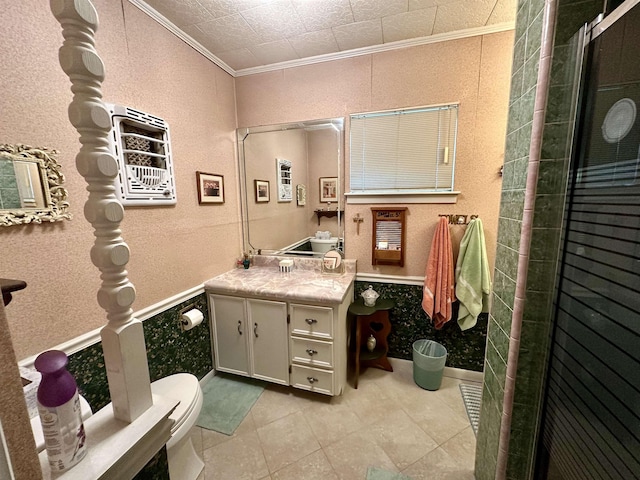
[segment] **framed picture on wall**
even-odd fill
[[[263,180],[254,180],[255,192],[255,199],[256,203],[265,203],[269,202],[270,198],[269,185],[269,181]]]
[[[222,175],[207,173],[198,171],[196,172],[197,180],[197,187],[199,204],[207,204],[224,203],[224,180]]]
[[[306,204],[306,186],[302,184],[300,184],[296,186],[296,191],[297,205],[301,206],[305,206]]]
[[[337,202],[338,198],[337,194],[338,190],[338,177],[320,177],[319,181],[320,185],[320,202]]]

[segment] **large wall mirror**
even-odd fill
[[[238,141],[244,241],[245,250],[270,254],[319,256],[334,247],[344,248],[344,239],[342,217],[344,118],[335,118],[238,129]]]
[[[0,226],[7,226],[32,223],[53,222],[65,219],[71,219],[71,215],[68,211],[67,191],[64,187],[64,177],[56,158],[57,151],[44,148],[36,148],[19,144],[0,144]]]

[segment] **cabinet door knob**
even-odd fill
[[[316,350],[312,349],[306,349],[306,353],[307,352],[309,356],[312,356],[318,353]]]
[[[308,325],[312,325],[318,322],[317,321],[317,320],[313,318],[306,318],[305,321]]]
[[[257,332],[258,324],[256,323],[254,323],[254,334],[256,338],[259,336]]]
[[[313,377],[307,377],[307,380],[310,381],[308,382],[312,384],[319,381],[318,380],[318,379]]]
[[[243,333],[241,329],[241,325],[242,323],[239,319],[237,329],[239,334],[242,335]]]

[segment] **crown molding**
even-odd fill
[[[286,68],[290,68],[337,60],[417,46],[448,41],[483,35],[492,34],[515,29],[515,22],[507,22],[486,26],[478,27],[457,31],[387,43],[379,45],[315,56],[302,59],[261,66],[238,70],[235,71],[234,76],[237,77],[278,70]]]
[[[142,0],[127,0],[132,4],[141,10],[159,23],[186,43],[222,69],[226,72],[235,77],[236,76],[236,71],[219,58],[214,55],[206,48],[190,36],[188,35],[165,17]]]
[[[417,46],[466,38],[502,32],[515,29],[515,22],[507,22],[423,37],[387,43],[380,45],[321,55],[295,60],[237,70],[235,70],[182,30],[142,0],[127,0],[132,4],[147,14],[182,40],[215,64],[234,77],[246,76],[261,73],[343,59]]]

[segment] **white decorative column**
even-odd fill
[[[77,169],[87,182],[89,198],[84,207],[85,218],[93,225],[96,239],[91,252],[91,260],[101,271],[102,285],[97,296],[99,305],[107,312],[108,324],[100,331],[110,392],[115,418],[131,423],[153,405],[142,323],[132,317],[131,306],[135,298],[135,288],[128,279],[125,267],[129,258],[129,250],[121,235],[119,227],[125,211],[115,195],[114,179],[118,173],[118,164],[108,147],[108,136],[110,129],[110,116],[102,101],[101,84],[104,78],[104,66],[95,49],[94,36],[98,23],[97,12],[89,0],[50,0],[51,11],[62,26],[64,41],[58,53],[61,67],[71,80],[73,99],[68,109],[69,119],[80,135],[81,148],[76,158]]]

